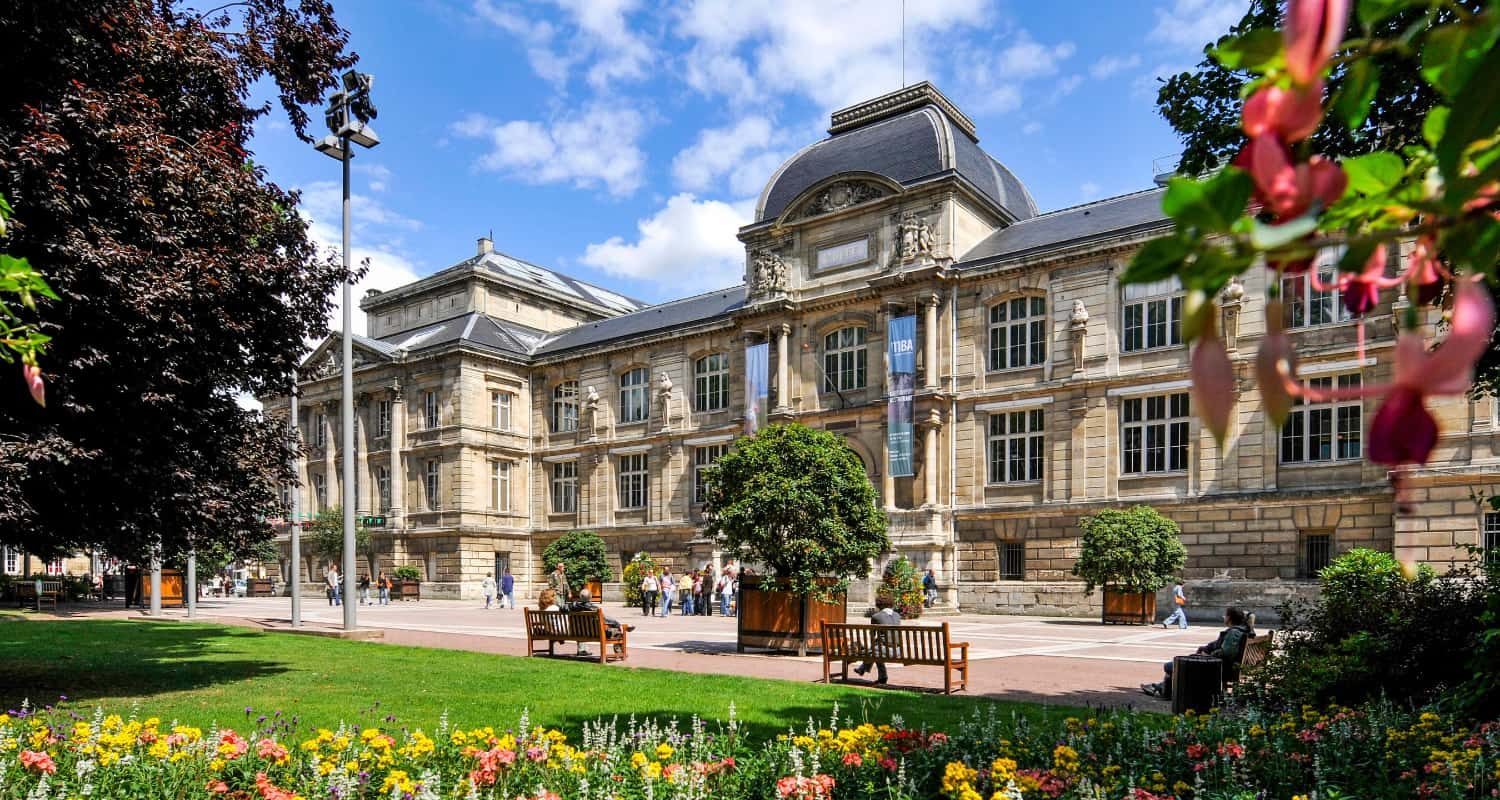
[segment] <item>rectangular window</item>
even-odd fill
[[[508,461],[491,461],[490,491],[491,495],[491,508],[497,511],[509,511],[511,506],[511,470],[512,464]]]
[[[1302,535],[1301,552],[1301,577],[1308,579],[1317,578],[1320,572],[1330,563],[1332,546],[1332,533],[1306,533]]]
[[[832,332],[825,337],[824,360],[824,392],[832,392],[857,389],[866,387],[867,366],[866,329],[862,327],[849,327]]]
[[[990,308],[990,328],[989,370],[993,371],[1039,365],[1046,361],[1046,299],[1041,297],[1023,297],[996,304]]]
[[[1362,403],[1358,400],[1335,402],[1310,400],[1298,397],[1281,431],[1281,464],[1358,460],[1362,454]],[[1357,373],[1343,375],[1314,377],[1307,380],[1306,384],[1311,393],[1330,392],[1336,386],[1339,390],[1359,389],[1362,377]]]
[[[619,418],[622,423],[645,421],[648,417],[649,402],[648,393],[648,371],[644,368],[636,368],[627,371],[620,376],[619,383]]]
[[[1181,344],[1181,322],[1183,297],[1180,281],[1174,276],[1165,280],[1143,284],[1128,284],[1124,290],[1122,340],[1122,348],[1125,352],[1172,346]]]
[[[4,558],[4,563],[3,565],[5,574],[18,574],[21,572],[20,563],[20,554],[17,549],[9,548],[4,548],[3,554]]]
[[[1285,276],[1281,281],[1281,294],[1283,306],[1283,323],[1288,328],[1295,328],[1330,324],[1352,320],[1353,316],[1343,304],[1340,291],[1334,285],[1338,278],[1338,261],[1343,255],[1345,249],[1341,246],[1320,250],[1315,267],[1302,274]],[[1329,287],[1327,291],[1320,290],[1319,285]]]
[[[620,456],[618,464],[619,498],[619,508],[624,509],[636,509],[645,508],[647,503],[647,455],[643,453]]]
[[[313,491],[314,513],[321,512],[327,508],[327,485],[325,476],[320,474],[313,474],[312,479]]]
[[[379,512],[385,513],[391,509],[391,473],[388,467],[377,467],[376,473],[378,508]]]
[[[1001,580],[1009,580],[1016,581],[1024,579],[1024,542],[1000,542],[999,547],[999,575]]]
[[[423,414],[424,428],[429,430],[437,428],[439,424],[439,405],[437,392],[433,391],[424,392],[424,403]]]
[[[376,408],[376,415],[375,436],[380,437],[389,436],[391,432],[392,401],[388,399],[378,401]]]
[[[45,568],[46,574],[52,576],[59,576],[65,573],[63,561],[59,558],[46,563]]]
[[[435,460],[427,460],[424,478],[424,498],[427,510],[432,511],[439,510],[439,462]]]
[[[989,456],[988,482],[992,484],[1037,481],[1042,479],[1045,441],[1043,433],[1045,413],[1043,409],[1035,409],[991,414],[989,418],[988,450]]]
[[[1184,392],[1165,395],[1125,398],[1121,402],[1122,473],[1127,475],[1168,473],[1186,471],[1188,462],[1189,394]]]
[[[697,505],[702,505],[706,498],[706,487],[705,472],[710,466],[727,452],[727,445],[711,445],[695,447],[694,452],[694,464],[693,483],[694,487],[693,502]]]
[[[577,381],[566,381],[554,387],[553,394],[551,419],[553,432],[568,432],[577,430],[579,417],[578,401],[579,387]]]
[[[1481,544],[1484,550],[1483,556],[1487,563],[1494,564],[1500,564],[1500,512],[1487,512],[1484,516],[1484,526]]]
[[[578,485],[576,461],[556,462],[552,467],[552,480],[551,487],[552,509],[553,513],[574,513],[577,509],[577,493]]]
[[[323,448],[327,446],[327,419],[326,414],[320,412],[314,415],[313,420],[314,427],[311,433],[310,439],[314,447]]]
[[[506,392],[498,391],[491,391],[491,427],[504,431],[511,431],[511,423],[512,395]]]
[[[726,409],[729,403],[728,354],[712,354],[696,360],[694,366],[695,409],[700,412],[716,411]]]

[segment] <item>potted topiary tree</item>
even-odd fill
[[[1097,587],[1103,587],[1103,622],[1149,624],[1155,619],[1155,593],[1172,581],[1185,564],[1185,549],[1179,538],[1180,531],[1176,523],[1149,506],[1140,505],[1125,509],[1107,509],[1078,521],[1082,532],[1080,553],[1071,572],[1086,581],[1085,591],[1091,593]]]
[[[767,427],[754,436],[742,438],[706,472],[706,532],[728,555],[764,565],[769,576],[741,576],[738,612],[738,646],[776,649],[821,650],[821,623],[846,621],[846,590],[850,577],[867,577],[873,559],[891,548],[884,516],[859,458],[838,436],[793,423]]]
[[[622,582],[625,605],[632,608],[639,608],[643,601],[640,585],[647,570],[655,570],[658,566],[653,558],[647,553],[643,551],[636,554],[624,567],[622,571]]]
[[[575,530],[567,533],[548,545],[543,554],[544,569],[550,574],[559,562],[565,564],[565,571],[570,583],[571,590],[575,592],[585,587],[589,588],[595,600],[602,602],[603,582],[610,574],[605,543],[596,532],[589,530]]]
[[[391,574],[392,588],[391,595],[393,599],[408,600],[406,599],[420,600],[420,587],[421,571],[416,565],[403,565],[395,568]]]

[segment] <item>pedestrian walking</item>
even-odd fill
[[[366,605],[369,601],[369,596],[371,579],[368,573],[361,575],[358,583],[359,599],[359,605]]]
[[[1186,600],[1183,581],[1177,578],[1174,582],[1173,593],[1173,600],[1174,606],[1171,615],[1161,623],[1164,629],[1169,627],[1174,621],[1182,631],[1189,627],[1185,613]]]
[[[486,610],[490,609],[495,598],[497,586],[492,573],[487,572],[481,584],[482,592],[484,597]]]
[[[325,584],[330,607],[341,605],[340,588],[340,578],[336,564],[330,563],[325,574]]]
[[[713,613],[714,601],[714,594],[717,577],[713,565],[705,565],[702,587],[702,614],[711,617]]]
[[[670,616],[672,605],[675,598],[676,582],[669,568],[664,568],[659,580],[660,606],[660,616],[664,618]]]
[[[657,596],[659,588],[659,584],[653,570],[648,569],[643,577],[641,585],[642,613],[645,617],[654,615],[657,603]]]
[[[548,577],[548,588],[552,589],[559,603],[567,603],[570,596],[569,586],[565,564],[559,561],[554,570]]]
[[[389,605],[390,599],[391,579],[382,571],[378,573],[377,581],[378,591],[378,601],[380,605]]]
[[[934,571],[929,568],[926,571],[922,580],[922,584],[924,592],[924,603],[925,607],[931,608],[936,605],[938,597],[937,583]]]
[[[503,608],[508,608],[512,610],[516,609],[514,593],[514,577],[508,568],[501,580],[500,591],[501,589],[501,603]]]

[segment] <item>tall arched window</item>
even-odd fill
[[[649,410],[648,397],[648,370],[644,368],[634,368],[621,374],[619,381],[619,420],[625,423],[647,420]]]
[[[857,389],[866,387],[867,365],[866,331],[864,327],[855,326],[840,329],[826,335],[824,353],[825,391],[830,392]]]
[[[552,397],[551,423],[553,432],[564,432],[573,431],[578,428],[578,402],[579,386],[577,381],[564,381],[554,387]]]
[[[729,405],[729,388],[728,377],[729,359],[727,354],[716,353],[699,358],[694,362],[695,410],[701,412],[722,410]]]
[[[989,317],[989,350],[988,369],[994,371],[1040,365],[1046,361],[1046,340],[1047,326],[1045,297],[1016,297],[991,306]]]

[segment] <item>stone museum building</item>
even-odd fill
[[[608,544],[616,582],[623,563],[642,550],[678,571],[722,558],[703,534],[703,473],[745,429],[747,346],[768,345],[769,422],[793,421],[837,433],[858,454],[889,518],[894,552],[936,571],[947,604],[969,612],[1097,614],[1098,604],[1070,575],[1082,516],[1107,508],[1149,503],[1181,524],[1198,609],[1231,600],[1269,611],[1287,594],[1311,589],[1316,571],[1342,551],[1365,546],[1442,568],[1469,558],[1466,545],[1500,545],[1500,518],[1481,501],[1500,490],[1500,432],[1495,399],[1442,398],[1434,409],[1444,431],[1431,466],[1404,474],[1401,513],[1387,470],[1366,460],[1364,432],[1374,401],[1299,405],[1279,431],[1265,418],[1251,367],[1264,322],[1267,270],[1254,270],[1215,299],[1238,376],[1235,422],[1222,449],[1195,418],[1180,324],[1185,296],[1175,281],[1126,286],[1118,279],[1139,246],[1170,231],[1158,187],[1043,214],[1020,179],[984,149],[971,119],[924,82],[833,113],[828,137],[802,148],[770,177],[740,238],[746,255],[744,284],[652,306],[504,254],[486,237],[466,259],[408,285],[363,297],[369,330],[354,339],[355,419],[340,420],[337,336],[308,356],[300,386],[301,502],[309,512],[339,502],[342,458],[354,458],[358,512],[384,514],[374,569],[417,564],[424,576],[423,595],[476,597],[484,573],[513,570],[522,596],[534,599],[545,545],[570,529],[596,530]],[[1387,381],[1398,297],[1367,316],[1364,354],[1336,293],[1319,292],[1300,275],[1281,286],[1304,380],[1333,386]],[[916,317],[912,476],[887,470],[887,327],[906,315]],[[343,424],[355,425],[355,452],[339,452]],[[286,417],[285,397],[266,399],[267,413]],[[308,582],[322,573],[306,558]]]

